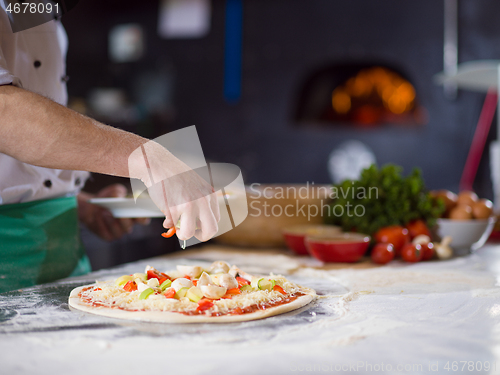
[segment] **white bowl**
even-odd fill
[[[454,255],[465,255],[477,250],[485,243],[492,231],[496,220],[495,216],[488,219],[480,220],[462,220],[440,219],[437,220],[437,228],[436,233],[440,240],[446,236],[450,236],[452,238],[451,245],[454,251]]]

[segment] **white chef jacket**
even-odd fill
[[[12,84],[47,97],[63,105],[67,104],[65,61],[67,49],[67,37],[63,27],[59,21],[52,21],[33,28],[15,33],[11,31],[8,15],[5,11],[5,4],[0,0],[0,85]],[[23,163],[7,155],[0,153],[0,204],[11,204],[78,194],[89,175],[87,172],[49,169]]]

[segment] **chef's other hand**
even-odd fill
[[[207,241],[217,233],[220,216],[218,201],[213,188],[208,182],[210,178],[208,174],[208,168],[201,168],[195,171],[159,144],[149,141],[131,154],[129,158],[130,177],[139,179],[147,186],[149,195],[153,201],[165,215],[164,228],[178,227],[176,234],[180,240],[186,240],[194,236],[201,241]]]
[[[78,211],[80,221],[87,226],[87,228],[104,240],[111,241],[118,239],[131,232],[134,225],[137,224],[146,225],[150,223],[150,218],[138,218],[134,219],[124,218],[120,219],[114,218],[110,211],[102,207],[89,203],[88,200],[95,197],[101,198],[112,197],[125,197],[127,194],[127,189],[124,185],[118,184],[114,184],[108,186],[101,190],[95,195],[83,192],[78,195]]]

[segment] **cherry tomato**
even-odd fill
[[[371,258],[374,263],[381,264],[386,264],[393,260],[395,255],[394,248],[394,246],[390,243],[378,243],[380,244],[376,244],[372,250],[371,254]]]
[[[424,261],[432,259],[434,255],[434,246],[432,242],[428,242],[430,243],[424,243],[420,244],[423,252],[422,259]]]
[[[414,220],[407,224],[406,227],[408,229],[411,239],[412,239],[419,235],[425,235],[429,237],[431,237],[430,231],[429,230],[426,224],[423,220]]]
[[[393,244],[396,255],[399,255],[402,248],[406,243],[410,242],[410,237],[407,229],[399,225],[395,225],[382,228],[376,232],[374,238],[377,243],[389,243]]]
[[[417,244],[409,243],[403,247],[401,251],[401,255],[404,260],[408,262],[417,262],[421,260],[422,260],[423,253],[421,244]]]

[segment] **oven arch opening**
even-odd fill
[[[427,123],[427,113],[424,107],[420,105],[415,87],[408,77],[399,69],[381,63],[345,63],[329,65],[316,70],[309,74],[303,82],[299,91],[294,118],[294,122],[300,126],[309,126],[320,125],[329,127],[340,126],[345,126],[365,128],[378,127],[390,124],[401,125],[422,125]]]

